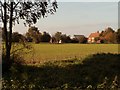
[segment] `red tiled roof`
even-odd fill
[[[97,32],[95,33],[91,33],[89,37],[89,38],[92,37],[99,37],[100,35],[101,34]]]

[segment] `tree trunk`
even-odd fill
[[[8,63],[10,62],[10,54],[12,41],[12,26],[13,24],[12,25],[13,17],[13,2],[11,2],[10,7],[10,11],[9,24],[9,32],[7,29],[7,22],[8,24],[7,19],[7,10],[6,1],[4,4],[4,23],[5,37],[5,42],[6,54],[6,58],[5,58]]]
[[[8,52],[9,50],[8,55],[10,56],[11,47],[12,43],[12,31],[13,23],[12,25],[13,19],[13,2],[11,2],[11,7],[10,14],[9,27],[9,37],[8,42],[9,40],[9,45]]]
[[[7,9],[6,2],[4,2],[4,26],[5,38],[5,43],[6,55],[6,59],[5,57],[6,60],[9,59],[8,50],[8,38],[7,25]]]

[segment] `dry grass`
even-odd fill
[[[24,58],[26,62],[42,63],[44,62],[51,61],[67,60],[76,58],[78,59],[82,59],[91,54],[100,53],[118,53],[118,44],[30,44],[34,47],[33,48],[32,52],[26,55],[24,55]]]

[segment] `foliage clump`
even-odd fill
[[[39,66],[23,65],[20,67],[15,66],[11,67],[10,72],[6,74],[4,74],[3,79],[3,90],[6,88],[8,89],[11,88],[15,87],[16,89],[23,88],[36,89],[38,88],[42,90],[81,90],[85,89],[92,90],[119,90],[120,86],[120,72],[119,68],[120,68],[119,64],[120,62],[119,58],[119,54],[109,54],[111,53],[106,54],[104,53],[102,54],[98,53],[100,54],[95,54],[90,56],[90,57],[85,58],[82,63],[77,60],[66,61],[56,62],[49,62]],[[62,63],[60,64],[58,66],[58,63]]]

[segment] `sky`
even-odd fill
[[[65,34],[73,36],[74,35],[82,35],[89,36],[90,33],[98,31],[101,31],[108,27],[112,27],[115,31],[118,27],[118,2],[58,2],[58,7],[59,7],[57,11],[54,15],[48,15],[48,17],[46,18],[42,18],[34,25],[39,28],[40,32],[46,31],[52,35],[56,32],[59,31]],[[17,31],[23,34],[27,32],[28,28],[29,27],[24,27],[24,25],[21,20],[21,22],[20,24],[15,26],[14,29],[14,31]]]

